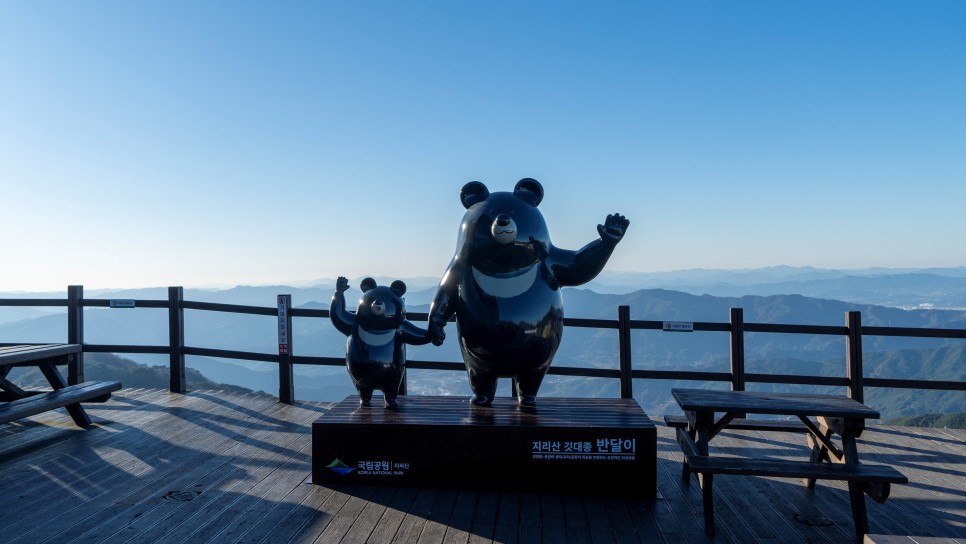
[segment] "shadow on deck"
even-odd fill
[[[475,491],[471,490],[312,485],[310,423],[329,408],[327,403],[279,404],[274,398],[201,391],[180,395],[161,390],[132,389],[119,391],[108,403],[87,405],[95,427],[79,430],[65,413],[50,412],[0,427],[0,533],[4,542],[195,542],[705,542],[699,488],[682,483],[679,451],[672,430],[658,424],[658,499]],[[886,504],[868,503],[871,533],[966,538],[966,431],[901,427],[870,427],[859,441],[864,461],[895,466],[910,478],[910,485],[896,486]],[[738,476],[716,478],[715,493],[718,533],[713,542],[851,542],[853,537],[848,495],[844,483],[821,481],[813,492],[794,480]],[[718,452],[767,457],[808,458],[802,436],[727,430],[713,442]]]

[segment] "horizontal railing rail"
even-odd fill
[[[730,337],[730,367],[728,372],[684,370],[632,369],[631,332],[637,330],[665,330],[669,322],[652,320],[631,320],[629,306],[619,306],[617,319],[564,318],[564,327],[607,329],[618,330],[619,348],[617,369],[559,365],[550,366],[549,375],[616,379],[620,381],[621,398],[632,398],[634,380],[683,380],[729,382],[733,390],[744,390],[746,383],[784,384],[846,387],[850,397],[863,401],[865,387],[879,387],[933,390],[966,391],[966,382],[946,380],[919,380],[863,376],[862,339],[866,336],[966,339],[966,329],[956,329],[862,326],[860,312],[846,311],[845,326],[759,323],[744,323],[742,308],[731,308],[729,322],[685,322],[690,332],[727,332]],[[167,309],[169,316],[169,345],[92,344],[84,342],[83,308],[114,308],[117,300],[84,298],[82,286],[70,286],[67,299],[0,299],[0,306],[19,307],[66,307],[68,312],[68,343],[83,344],[83,352],[170,355],[171,392],[186,392],[184,356],[197,356],[274,363],[279,364],[280,402],[294,402],[293,365],[343,366],[345,358],[292,354],[292,318],[329,318],[329,310],[290,307],[290,295],[279,295],[278,307],[269,307],[184,300],[182,287],[170,287],[168,300],[123,300],[123,307]],[[846,340],[846,376],[828,376],[754,373],[745,371],[744,337],[747,332],[765,333],[844,336]],[[184,310],[217,312],[275,317],[279,320],[280,340],[278,354],[190,346],[184,343]],[[407,360],[407,369],[465,371],[463,362],[414,360]],[[83,381],[83,356],[70,367],[68,381],[73,384]],[[428,313],[411,312],[407,315],[414,321],[427,321]]]

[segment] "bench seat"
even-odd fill
[[[112,392],[121,389],[122,385],[117,381],[93,381],[69,386],[49,392],[36,394],[0,405],[0,423],[7,423],[12,421],[81,402],[103,402],[109,399]]]
[[[725,428],[735,430],[754,430],[788,432],[807,432],[805,425],[799,421],[775,420],[753,419],[748,419],[736,418],[729,422]],[[688,419],[684,416],[665,415],[664,419],[666,426],[674,428],[686,428],[688,424]]]
[[[873,482],[907,484],[909,479],[891,466],[870,464],[816,463],[804,461],[788,461],[784,460],[712,457],[696,455],[687,455],[687,461],[691,472],[707,474],[727,474],[798,478],[809,478],[829,480]]]

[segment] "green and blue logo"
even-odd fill
[[[340,459],[336,458],[328,465],[325,467],[343,476],[347,475],[356,469],[354,467],[350,467],[343,463]]]

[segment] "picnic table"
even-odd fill
[[[715,533],[713,507],[713,475],[730,474],[802,478],[806,486],[813,488],[817,479],[841,480],[847,481],[857,541],[861,542],[869,527],[864,494],[881,503],[888,498],[892,482],[906,484],[908,479],[891,466],[860,463],[856,440],[864,429],[866,420],[880,418],[878,411],[844,395],[827,395],[726,391],[674,388],[672,395],[685,413],[686,425],[675,425],[673,418],[667,421],[677,428],[677,440],[684,454],[682,477],[689,481],[692,473],[696,473],[703,496],[705,530],[710,536]],[[805,432],[811,452],[809,461],[712,456],[709,446],[710,441],[734,420],[737,428],[753,428],[763,432],[793,430],[787,422],[770,424],[765,420],[745,420],[745,414],[770,414],[796,417],[804,427],[794,427]]]
[[[82,353],[83,347],[79,344],[27,344],[4,346],[0,347],[0,402],[0,420],[0,424],[9,422],[59,408],[64,407],[77,425],[83,427],[91,426],[91,421],[79,402],[103,402],[109,399],[112,392],[121,389],[121,383],[116,381],[92,381],[69,385],[58,370],[57,365],[67,364]],[[6,378],[12,367],[37,366],[53,390],[47,391],[24,390]]]

